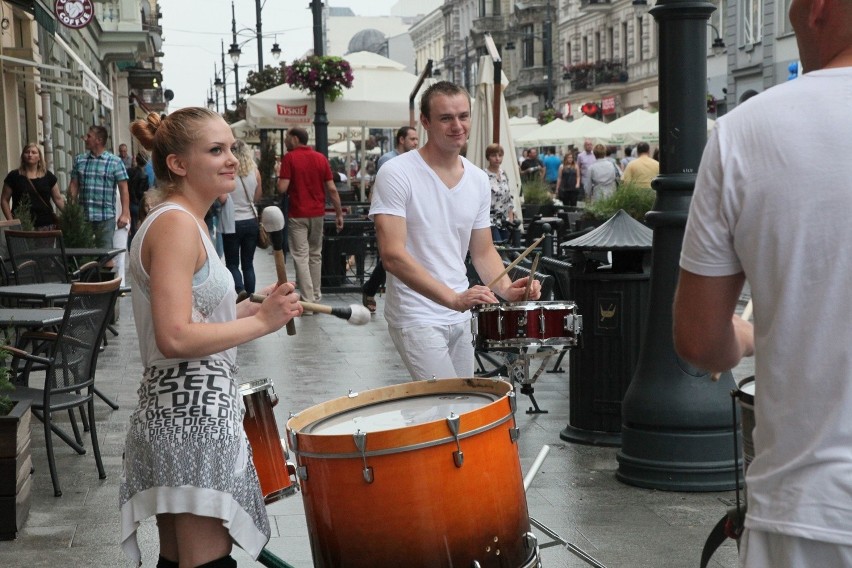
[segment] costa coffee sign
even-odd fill
[[[65,26],[74,29],[80,29],[88,25],[92,20],[94,16],[94,8],[92,0],[56,0],[54,7],[57,19]]]

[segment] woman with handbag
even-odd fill
[[[65,202],[59,189],[56,176],[46,168],[42,152],[38,145],[29,142],[23,149],[19,168],[8,173],[5,179],[0,200],[0,206],[6,218],[10,220],[15,218],[10,200],[16,208],[27,198],[30,204],[29,212],[35,230],[50,230],[59,228],[59,221],[50,202],[52,201],[60,211],[64,209]]]
[[[243,141],[238,140],[234,147],[234,154],[239,161],[236,186],[235,190],[229,194],[233,205],[233,230],[228,226],[223,232],[223,239],[225,262],[234,279],[236,292],[255,293],[255,275],[253,260],[258,241],[260,226],[254,202],[262,197],[261,177],[249,148]]]

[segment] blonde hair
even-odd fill
[[[35,143],[27,143],[22,150],[20,158],[20,163],[18,171],[21,175],[26,175],[26,165],[24,160],[24,156],[28,149],[32,147],[38,151],[39,159],[36,166],[37,177],[43,177],[47,172],[46,166],[41,148]]]
[[[185,107],[165,116],[152,112],[144,119],[137,119],[131,123],[130,130],[144,148],[150,152],[152,165],[157,181],[157,188],[163,197],[167,197],[180,189],[178,181],[174,179],[166,161],[167,157],[172,154],[181,155],[188,151],[191,145],[200,140],[200,133],[204,131],[203,123],[215,119],[222,120],[218,114],[204,107]]]
[[[235,144],[233,152],[239,163],[236,174],[241,177],[245,177],[255,171],[257,167],[254,158],[251,148],[242,140],[237,140]]]

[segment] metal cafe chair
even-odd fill
[[[99,270],[99,264],[95,261],[88,262],[73,272],[69,269],[61,230],[43,231],[29,231],[5,230],[5,236],[15,284],[51,283],[55,282],[66,283],[77,280],[87,281],[93,279],[91,275]]]
[[[109,282],[97,283],[72,283],[71,292],[65,307],[63,320],[57,332],[26,332],[23,337],[32,347],[31,351],[9,346],[0,347],[12,355],[10,367],[16,387],[10,396],[14,400],[30,400],[34,414],[43,422],[49,468],[56,496],[62,495],[55,463],[52,434],[56,434],[80,455],[87,453],[73,412],[75,408],[88,415],[92,446],[100,479],[106,476],[100,453],[94,412],[95,374],[100,345],[120,287],[120,278]],[[53,413],[68,410],[73,437],[54,422]],[[34,381],[30,374],[44,372],[44,382],[41,388],[30,386]]]

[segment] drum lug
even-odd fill
[[[358,392],[353,392],[353,390],[349,389],[348,392],[347,397],[351,399],[351,398],[355,398],[360,395],[359,394]]]
[[[526,327],[528,323],[527,315],[526,312],[522,312],[517,319],[517,338],[525,338],[527,335],[527,331]]]
[[[297,469],[297,474],[300,480],[304,481],[308,479],[307,467],[303,466],[299,466]]]
[[[511,390],[507,395],[509,401],[511,413],[514,415],[517,410],[517,399],[514,390]]]
[[[478,334],[478,315],[474,312],[471,319],[471,325],[472,345],[475,347],[477,343],[476,339]]]
[[[514,427],[509,429],[510,442],[514,443],[518,440],[520,436],[520,432],[518,427]]]
[[[364,467],[362,471],[365,482],[369,484],[374,482],[373,468],[368,466],[366,460],[366,433],[360,431],[359,428],[353,436],[354,442],[361,455]]]
[[[566,331],[573,332],[575,336],[579,335],[582,331],[582,320],[583,316],[581,315],[571,314],[573,315],[566,315],[564,318],[564,322],[563,327]]]
[[[460,417],[451,412],[450,417],[446,418],[448,427],[454,438],[457,446],[457,451],[453,453],[454,462],[457,468],[461,468],[464,461],[464,455],[460,447],[460,445],[458,433],[459,433]]]
[[[296,432],[293,430],[288,431],[288,439],[289,437],[288,444],[289,448],[292,449],[296,453],[298,453],[298,441]]]
[[[534,551],[532,550],[538,551],[538,543],[537,538],[535,534],[531,532],[528,532],[523,535],[524,543],[528,551]]]

